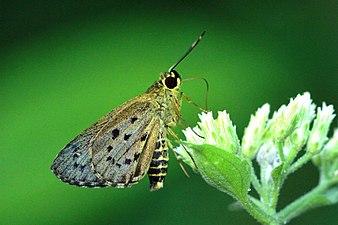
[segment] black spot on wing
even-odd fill
[[[125,164],[130,165],[131,161],[132,160],[127,158],[125,161]]]
[[[75,162],[73,165],[73,168],[76,169],[79,165],[79,164]]]
[[[125,134],[124,137],[125,142],[126,141],[130,138],[131,134]]]
[[[134,156],[134,159],[135,161],[138,160],[139,156],[140,158],[140,153],[136,153]]]
[[[80,170],[83,171],[85,169],[86,165],[80,165]]]
[[[135,116],[131,118],[131,123],[134,124],[134,123],[138,118]]]
[[[111,161],[112,164],[115,164],[115,159],[111,157],[113,156],[108,156],[106,160],[106,162]]]
[[[110,152],[112,152],[110,151],[114,148],[113,147],[109,145],[107,148],[107,151]]]
[[[75,160],[81,155],[79,153],[75,153],[73,156],[73,160]]]
[[[114,129],[112,132],[112,138],[113,140],[117,138],[118,137],[120,132],[119,131],[118,129]]]
[[[146,133],[141,136],[141,141],[145,141],[147,138],[148,134]]]

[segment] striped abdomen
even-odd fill
[[[163,135],[159,135],[161,138],[158,139],[156,143],[155,148],[150,165],[148,172],[149,179],[150,183],[150,190],[153,191],[163,188],[164,179],[167,173],[168,162],[169,158],[168,153],[167,141]]]

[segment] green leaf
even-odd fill
[[[271,174],[272,178],[275,188],[278,188],[282,179],[283,179],[283,162],[282,164],[273,169]]]
[[[244,203],[248,203],[248,192],[250,187],[251,169],[249,163],[245,160],[240,158],[236,155],[223,149],[218,148],[214,146],[205,144],[203,145],[196,145],[188,143],[185,143],[201,175],[206,182],[217,189],[230,195]]]

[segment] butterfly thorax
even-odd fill
[[[157,112],[159,117],[162,121],[164,126],[167,127],[175,126],[179,117],[180,105],[180,101],[178,98],[179,91],[181,84],[181,76],[175,71],[170,72],[165,72],[160,74],[160,79],[153,84],[149,89],[148,87],[147,93],[151,95],[151,98],[155,100],[158,105]]]

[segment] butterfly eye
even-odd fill
[[[165,84],[167,88],[172,89],[176,87],[177,85],[177,79],[173,77],[167,77],[165,80]]]

